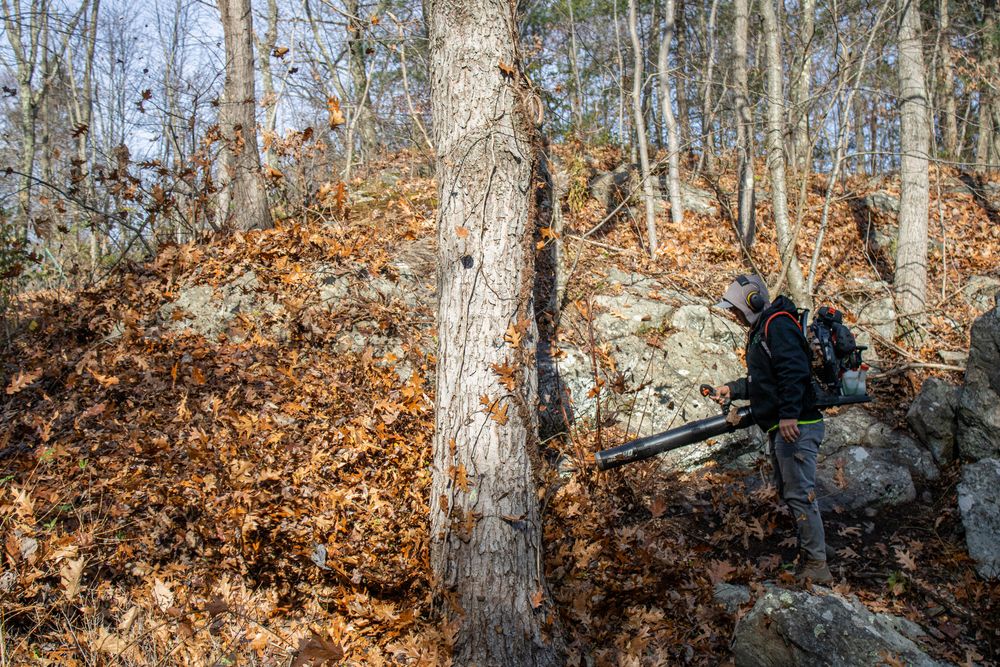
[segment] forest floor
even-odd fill
[[[405,177],[388,186],[378,180],[379,170],[407,173],[411,156],[399,156],[349,186],[369,200],[335,219],[321,208],[267,230],[165,248],[149,263],[125,267],[93,290],[25,295],[16,333],[2,359],[6,388],[0,408],[0,517],[4,539],[0,583],[0,664],[56,665],[271,664],[447,664],[452,629],[439,624],[427,559],[434,360],[433,305],[392,299],[318,300],[320,274],[396,279],[393,258],[433,252],[435,185],[431,179]],[[578,424],[569,440],[548,453],[572,457],[577,471],[567,480],[548,470],[549,501],[545,509],[546,573],[575,664],[620,665],[725,664],[736,619],[713,601],[714,584],[788,580],[782,563],[792,555],[791,520],[768,485],[749,487],[735,474],[712,466],[690,475],[666,475],[649,461],[610,475],[593,472],[587,457],[623,437],[621,430]],[[839,554],[837,591],[854,593],[872,609],[908,616],[930,633],[937,656],[961,664],[995,664],[1000,654],[1000,589],[977,578],[966,551],[956,506],[957,465],[927,489],[931,502],[872,517],[842,513],[827,517],[827,531]],[[679,227],[660,219],[661,256],[651,261],[627,218],[579,242],[606,214],[600,202],[580,200],[567,214],[564,242],[575,268],[568,287],[571,316],[586,318],[588,295],[611,267],[641,272],[694,294],[714,297],[746,263],[725,220],[689,215]],[[876,340],[883,366],[940,362],[937,351],[967,349],[969,325],[978,314],[954,296],[970,276],[997,273],[1000,227],[971,195],[951,192],[937,199],[933,175],[931,213],[945,212],[930,267],[933,312],[923,347]],[[886,261],[865,251],[853,198],[894,185],[851,178],[833,207],[817,283],[823,302],[837,303],[862,280],[876,280]],[[171,330],[161,308],[189,285],[220,286],[248,269],[255,271],[266,307],[246,312],[217,340]],[[879,411],[898,421],[929,369],[917,367],[874,382]],[[339,341],[360,322],[402,341],[402,355],[342,347]],[[819,175],[808,182],[799,251],[808,258],[818,228],[825,184]],[[751,257],[758,267],[777,263],[768,201],[758,205],[760,232]],[[619,155],[593,150],[596,161],[613,168]],[[404,361],[413,372],[401,379],[393,367]]]

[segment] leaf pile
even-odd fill
[[[376,179],[349,184],[372,200],[351,210],[344,187],[329,185],[325,207],[269,230],[162,249],[155,261],[123,271],[91,292],[34,294],[3,363],[0,444],[0,513],[3,541],[0,600],[5,656],[52,665],[249,664],[447,664],[455,629],[438,623],[427,558],[434,363],[432,287],[434,183],[422,178]],[[586,456],[624,436],[615,426],[598,431],[584,424],[562,445],[578,471],[564,478],[549,469],[545,491],[546,576],[570,646],[570,664],[622,665],[718,664],[727,662],[735,617],[712,600],[716,584],[785,580],[792,521],[759,469],[756,483],[713,468],[686,477],[666,476],[651,462],[606,475],[590,471]],[[871,608],[909,616],[929,630],[940,657],[969,663],[996,659],[1000,590],[975,578],[960,534],[952,468],[929,490],[933,503],[875,519],[839,514],[826,518],[831,545],[838,549],[842,591],[857,594]],[[726,224],[688,214],[682,226],[659,224],[666,251],[654,264],[644,258],[631,224],[621,221],[591,243],[573,240],[603,216],[590,200],[576,203],[565,234],[570,302],[580,309],[610,267],[638,270],[697,295],[715,295],[744,264]],[[949,260],[930,272],[952,291],[973,273],[989,273],[987,250],[1000,251],[997,235],[975,203],[952,192],[946,206],[959,210],[947,228]],[[846,197],[836,201],[818,283],[825,300],[841,303],[857,278],[876,278]],[[927,350],[880,342],[882,358],[931,360],[937,346],[963,347],[975,311],[957,299],[939,301]],[[764,267],[776,259],[765,201],[753,260]],[[812,189],[799,251],[809,252],[821,202]],[[920,376],[887,392],[894,403],[915,389]],[[606,148],[594,160],[608,169],[619,159]],[[205,305],[185,299],[194,289],[213,296]],[[511,380],[509,368],[497,366],[498,387]],[[403,172],[411,155],[381,167]],[[214,317],[217,330],[194,325]],[[218,304],[238,293],[237,305]]]
[[[230,655],[255,655],[267,661],[291,654],[320,663],[339,652],[354,660],[376,665],[392,642],[405,641],[399,651],[419,655],[444,642],[432,626],[425,642],[406,638],[429,618],[426,551],[432,399],[427,386],[431,366],[428,304],[407,306],[395,298],[320,300],[320,285],[336,278],[360,295],[371,280],[398,281],[387,241],[426,230],[426,219],[413,210],[397,216],[382,245],[370,242],[380,223],[370,219],[327,226],[295,223],[201,245],[165,248],[154,262],[125,273],[95,292],[38,295],[25,319],[25,329],[4,361],[8,379],[2,411],[0,514],[6,538],[0,589],[7,655],[37,657],[45,664],[137,663],[214,664]],[[248,271],[256,275],[254,299],[261,306],[244,311],[215,341],[175,327],[187,314],[163,307],[193,285],[217,287]],[[401,338],[406,358],[383,353],[363,341],[379,331]]]

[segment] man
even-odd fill
[[[769,435],[775,480],[780,495],[790,509],[796,521],[799,545],[801,552],[798,580],[827,583],[833,580],[826,561],[825,533],[815,494],[816,465],[819,448],[824,436],[824,425],[812,383],[808,343],[800,327],[794,302],[781,295],[771,303],[765,282],[757,275],[739,275],[729,286],[717,307],[725,308],[749,330],[746,347],[747,376],[716,388],[716,400],[721,403],[730,400],[749,400],[756,423]]]

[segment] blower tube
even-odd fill
[[[595,460],[599,470],[607,470],[650,458],[659,454],[749,427],[755,423],[750,407],[742,407],[737,409],[733,419],[728,419],[724,414],[691,422],[680,427],[627,442],[620,446],[595,453]],[[817,407],[821,408],[868,402],[872,400],[867,394],[859,396],[841,396],[821,397],[817,402]]]

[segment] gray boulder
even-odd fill
[[[602,363],[598,373],[605,383],[599,395],[594,392],[593,362],[589,354],[575,346],[564,346],[554,355],[561,389],[569,393],[573,419],[597,419],[599,400],[601,421],[615,421],[632,433],[647,435],[719,413],[719,407],[699,395],[698,386],[702,383],[720,383],[746,374],[736,350],[742,346],[744,335],[740,327],[698,299],[671,290],[644,275],[611,270],[605,282],[605,293],[596,296],[593,324],[595,342],[607,352],[613,365]],[[686,448],[661,459],[666,466],[684,469],[696,467],[737,442],[758,450],[759,436],[746,431]],[[560,389],[546,386],[542,393],[551,394]]]
[[[687,183],[681,182],[681,196],[683,205],[686,211],[691,211],[699,215],[714,216],[718,216],[718,210],[715,197],[709,192]]]
[[[750,601],[751,597],[748,586],[719,582],[714,585],[713,596],[714,600],[730,614],[735,615],[738,611],[740,607]]]
[[[917,497],[911,474],[905,467],[872,455],[871,451],[859,446],[851,446],[824,457],[817,465],[817,498],[822,511],[828,511],[836,507],[853,510],[869,507],[875,508],[895,506],[913,501]]]
[[[864,197],[863,203],[866,208],[874,213],[894,216],[898,214],[900,205],[900,201],[898,197],[889,194],[885,192],[874,192]]]
[[[911,666],[932,667],[945,664],[932,659],[916,642],[925,640],[924,632],[916,624],[896,616],[872,613],[853,596],[848,599],[832,593],[813,594],[770,587],[757,601],[752,609],[738,622],[734,631],[733,652],[736,666],[757,667],[813,666],[848,667],[883,664],[889,656]]]
[[[860,406],[852,406],[826,418],[826,435],[820,453],[817,469],[818,500],[822,509],[827,510],[837,506],[852,510],[893,506],[912,501],[916,495],[914,480],[935,480],[940,474],[932,454],[907,434],[884,423]]]
[[[971,331],[970,353],[963,387],[958,400],[956,441],[959,455],[964,459],[975,460],[990,457],[1000,457],[1000,307],[995,307],[974,321]]]
[[[989,276],[971,276],[962,289],[962,295],[967,303],[978,310],[984,312],[993,308],[997,293],[1000,292],[1000,279]]]
[[[962,473],[962,479],[958,486],[958,503],[966,534],[966,542],[970,556],[977,561],[977,572],[984,578],[1000,578],[1000,459],[989,458],[964,466]]]
[[[897,315],[891,289],[888,284],[882,281],[858,280],[857,289],[845,297],[850,306],[850,310],[855,315],[858,327],[871,329],[881,337],[890,341],[894,340]],[[873,358],[874,351],[868,339],[863,339],[863,335],[859,334],[858,339],[859,344],[866,345],[870,348],[866,353],[866,358]]]
[[[954,459],[955,449],[956,413],[958,400],[959,388],[939,378],[933,377],[925,381],[919,393],[911,405],[907,415],[907,423],[919,440],[929,449],[935,460],[940,466],[946,464]]]
[[[273,321],[269,332],[280,341],[288,338],[288,329],[274,317],[283,312],[283,308],[261,289],[256,273],[248,270],[221,286],[195,285],[180,289],[175,300],[160,307],[160,316],[167,331],[197,333],[214,342],[223,333],[230,333],[232,339],[238,341],[241,336],[229,330],[239,315],[254,319],[263,316]]]

